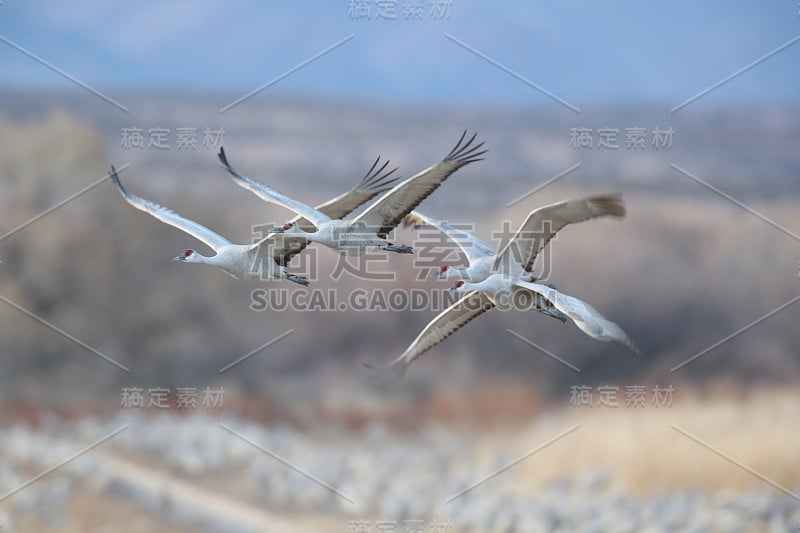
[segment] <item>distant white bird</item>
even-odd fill
[[[343,254],[360,255],[379,249],[400,253],[412,253],[412,247],[403,244],[397,245],[385,241],[387,235],[414,209],[458,169],[470,163],[481,160],[480,156],[488,150],[479,151],[484,142],[472,146],[477,133],[464,143],[466,131],[453,150],[440,162],[395,186],[378,200],[373,203],[359,216],[346,220],[336,220],[322,212],[287,196],[259,181],[243,176],[229,164],[224,150],[220,149],[219,158],[236,183],[254,193],[265,201],[286,207],[307,220],[315,227],[317,231],[307,231],[291,221],[274,230],[289,235],[298,235],[312,242],[316,242],[336,250]]]
[[[388,364],[377,369],[386,373],[386,377],[392,379],[402,376],[413,361],[421,355],[443,341],[479,315],[492,308],[521,310],[542,309],[550,305],[571,319],[579,329],[594,339],[605,342],[613,342],[623,345],[638,355],[639,351],[619,326],[603,317],[598,311],[588,304],[578,299],[559,292],[550,287],[501,274],[493,274],[484,280],[476,283],[459,280],[449,289],[467,294],[432,320],[402,354]]]
[[[165,207],[132,194],[124,188],[114,167],[111,166],[111,178],[126,201],[137,209],[148,213],[165,223],[182,230],[208,245],[217,253],[213,256],[206,257],[191,249],[183,250],[173,261],[207,264],[218,268],[235,278],[268,280],[273,279],[286,279],[304,285],[309,283],[305,277],[292,274],[282,268],[293,256],[305,248],[307,239],[273,232],[254,244],[236,245],[194,221],[185,218]],[[380,159],[379,157],[359,184],[349,191],[318,206],[319,211],[331,217],[341,217],[347,215],[360,205],[389,188],[397,179],[389,177],[396,169],[384,173],[388,161],[376,170]],[[296,218],[293,223],[302,226],[309,224],[303,218]]]
[[[447,279],[463,279],[467,281],[478,282],[484,280],[494,273],[500,273],[529,281],[535,281],[531,273],[536,258],[558,231],[568,225],[606,216],[621,218],[625,216],[625,206],[620,194],[607,194],[567,200],[540,207],[530,212],[527,218],[510,241],[498,254],[484,242],[471,233],[456,228],[446,223],[424,215],[416,210],[404,218],[403,225],[417,228],[428,226],[439,230],[458,245],[468,259],[468,267],[461,269],[452,268],[445,263],[432,273],[432,277]]]

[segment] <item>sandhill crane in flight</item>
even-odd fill
[[[309,285],[307,278],[289,273],[282,267],[306,246],[307,241],[304,237],[285,235],[273,232],[254,244],[237,245],[205,227],[176,213],[161,205],[134,195],[124,188],[114,167],[111,166],[111,178],[125,200],[134,207],[151,215],[156,218],[193,236],[213,249],[217,255],[206,257],[191,249],[186,249],[172,260],[182,262],[207,264],[218,268],[235,278],[268,280],[275,279],[286,279],[302,285]],[[362,204],[390,188],[397,178],[390,178],[396,168],[384,173],[388,161],[378,168],[379,157],[362,180],[353,189],[318,206],[319,211],[332,218],[342,218]],[[309,223],[299,216],[292,223],[303,226]]]
[[[449,290],[467,294],[433,319],[402,354],[388,364],[377,369],[388,381],[401,377],[413,361],[457,331],[470,321],[492,308],[520,310],[542,309],[551,306],[571,319],[587,335],[599,341],[618,343],[638,355],[639,351],[617,324],[606,319],[593,307],[578,299],[559,292],[553,288],[496,272],[480,282],[457,281]]]
[[[311,242],[316,242],[348,255],[360,255],[380,249],[400,253],[412,253],[412,247],[405,245],[386,242],[387,235],[411,212],[452,174],[463,166],[482,159],[487,150],[480,150],[484,143],[473,145],[477,133],[465,142],[466,130],[452,151],[441,161],[396,185],[379,199],[371,204],[363,213],[353,219],[341,220],[334,219],[322,212],[287,196],[260,181],[243,176],[230,165],[222,148],[217,156],[237,184],[249,190],[264,200],[288,208],[307,220],[315,227],[317,231],[309,231],[290,221],[273,231],[300,236]]]
[[[457,244],[468,260],[468,267],[459,269],[446,265],[442,265],[432,273],[432,277],[444,279],[463,279],[467,281],[478,282],[485,280],[493,273],[500,273],[527,281],[536,281],[532,274],[532,268],[537,256],[547,245],[556,233],[568,225],[606,216],[621,218],[625,216],[625,206],[620,194],[607,194],[567,200],[543,206],[532,211],[506,246],[497,255],[491,247],[471,233],[458,229],[449,224],[432,218],[415,211],[406,216],[403,221],[403,226],[424,227],[432,227],[443,233],[451,240]]]

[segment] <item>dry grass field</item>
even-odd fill
[[[671,406],[617,407],[539,405],[526,414],[510,414],[496,398],[523,400],[523,395],[483,386],[475,400],[484,410],[461,414],[448,395],[439,395],[434,410],[416,413],[417,426],[395,430],[413,417],[414,406],[385,413],[331,413],[317,418],[316,426],[303,428],[279,415],[268,423],[255,423],[230,412],[221,415],[121,413],[104,421],[83,416],[62,421],[47,415],[34,426],[20,420],[9,425],[0,445],[6,474],[1,493],[9,491],[124,420],[131,428],[82,458],[67,464],[3,501],[3,518],[11,531],[109,531],[124,523],[124,531],[145,531],[156,527],[179,531],[349,531],[350,523],[418,520],[429,524],[448,523],[453,531],[588,531],[597,529],[627,531],[732,531],[786,531],[800,520],[800,462],[796,453],[800,396],[789,388],[763,388],[742,394],[733,386],[703,391],[677,388]],[[280,457],[354,500],[350,504],[275,459]],[[271,457],[218,428],[221,421],[276,456]]]

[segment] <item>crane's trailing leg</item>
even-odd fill
[[[385,250],[398,253],[410,254],[413,253],[413,247],[403,244],[396,245],[390,243],[384,247]]]
[[[296,283],[300,284],[304,286],[308,286],[309,282],[307,278],[303,276],[292,275],[288,275],[287,279]]]
[[[564,314],[557,310],[553,309],[541,309],[541,312],[546,315],[561,321],[561,322],[566,324],[567,318]]]

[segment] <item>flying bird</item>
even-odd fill
[[[378,195],[389,190],[398,179],[397,177],[390,177],[399,169],[395,167],[387,171],[386,167],[390,164],[387,159],[380,168],[380,155],[361,181],[350,190],[315,207],[315,209],[334,220],[342,219],[364,204]],[[287,246],[275,248],[274,258],[281,266],[286,266],[291,258],[299,253],[309,244],[308,240],[298,235],[289,235],[280,231]],[[311,232],[315,230],[315,226],[300,214],[288,222],[301,230]],[[224,151],[221,147],[221,157],[225,157]]]
[[[620,194],[606,194],[562,201],[541,207],[531,211],[526,219],[505,247],[498,253],[484,242],[471,233],[456,228],[442,221],[436,220],[417,211],[408,214],[403,221],[403,226],[430,227],[437,229],[458,245],[470,264],[465,268],[459,269],[443,264],[431,274],[432,277],[444,279],[461,279],[474,282],[483,281],[493,273],[500,273],[529,281],[535,281],[532,274],[532,268],[536,258],[558,231],[569,225],[607,216],[622,218],[626,213],[624,203]]]
[[[463,166],[482,159],[487,150],[480,150],[484,143],[473,144],[477,133],[465,142],[466,130],[452,151],[441,161],[396,185],[380,198],[367,207],[365,211],[355,218],[343,220],[335,219],[321,211],[287,196],[260,181],[243,176],[230,165],[223,149],[217,155],[236,183],[268,202],[286,207],[310,223],[316,231],[312,231],[293,221],[272,230],[288,235],[299,236],[310,242],[316,242],[347,255],[361,255],[378,249],[399,253],[412,253],[412,247],[402,244],[394,244],[386,241],[387,236],[397,225],[452,174]]]
[[[206,257],[191,249],[184,249],[173,261],[208,264],[217,268],[236,278],[268,280],[285,279],[304,285],[310,284],[305,277],[291,274],[283,268],[290,259],[305,248],[307,241],[303,238],[273,232],[254,244],[241,245],[233,244],[223,237],[203,226],[178,214],[164,206],[137,196],[126,190],[121,183],[116,169],[111,166],[111,178],[125,200],[134,207],[151,215],[163,222],[190,234],[214,250],[215,256]],[[362,204],[390,188],[397,179],[390,176],[396,169],[384,172],[388,161],[379,167],[379,157],[361,181],[349,191],[318,206],[319,211],[333,218],[345,216]],[[303,218],[296,218],[293,223],[302,226],[308,223]]]
[[[403,353],[385,366],[376,368],[390,381],[403,376],[413,361],[460,329],[469,322],[492,308],[521,310],[542,309],[550,305],[571,319],[577,327],[589,336],[600,341],[618,343],[638,355],[640,351],[617,324],[608,320],[589,304],[560,292],[551,287],[496,273],[479,282],[458,281],[449,289],[466,295],[441,313],[430,322]]]

